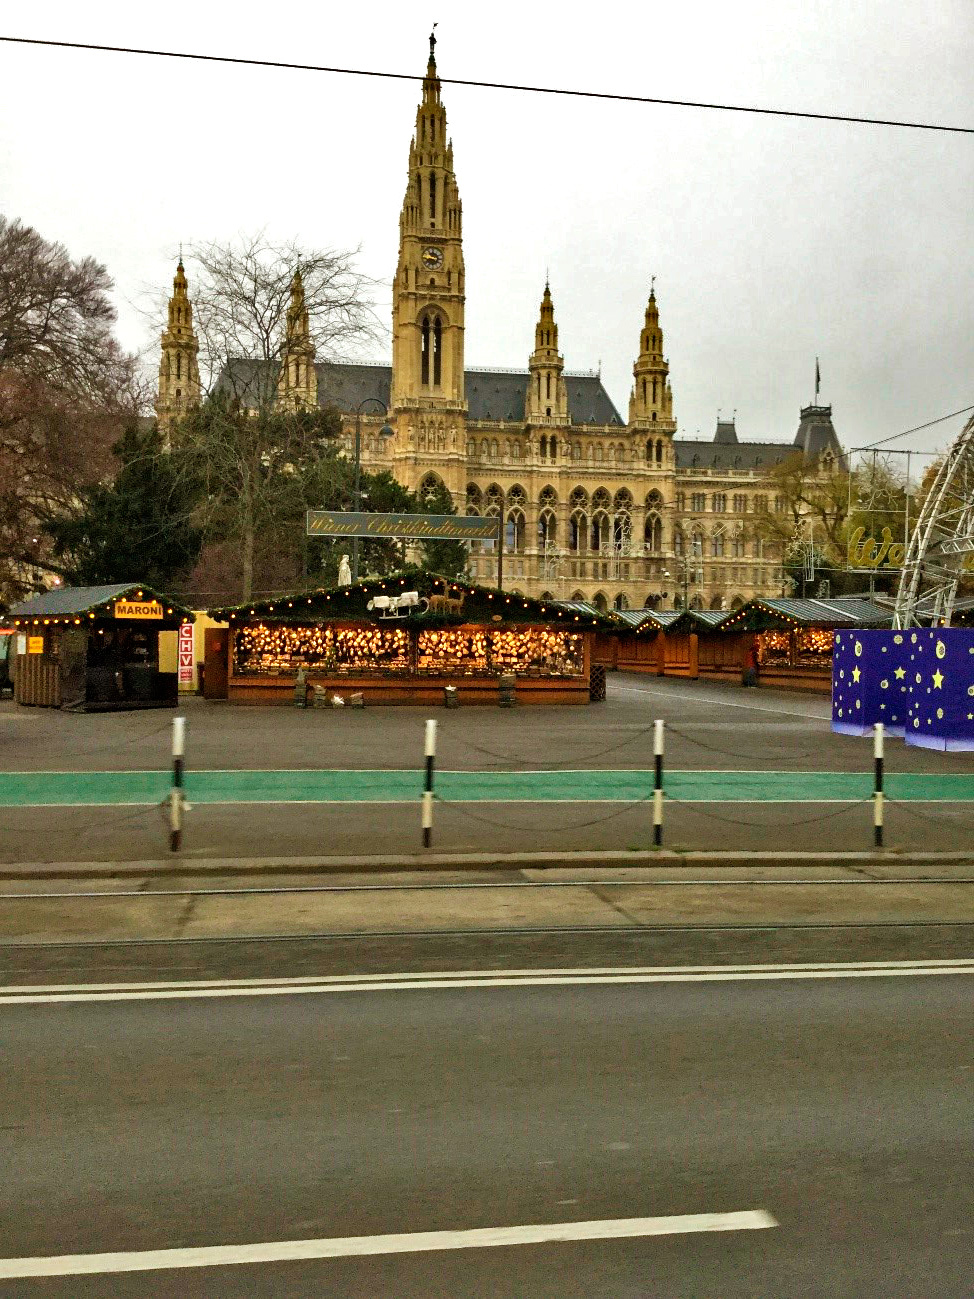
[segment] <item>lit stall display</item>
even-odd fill
[[[211,696],[241,703],[295,703],[304,684],[313,697],[360,694],[367,703],[444,703],[446,686],[457,687],[460,703],[497,703],[501,677],[515,676],[518,703],[589,703],[591,690],[592,644],[600,618],[524,597],[414,570],[358,584],[211,611],[230,631],[204,669]]]
[[[796,632],[796,666],[830,667],[833,649],[833,630],[817,627],[804,627]]]
[[[582,634],[558,629],[529,628],[506,631],[463,629],[419,632],[417,649],[417,669],[421,672],[467,675],[489,673],[513,673],[519,676],[538,677],[578,677],[584,674],[584,642]]]
[[[410,666],[410,637],[404,628],[347,627],[276,624],[259,624],[240,628],[233,636],[233,668],[235,676],[277,676],[294,674],[301,668],[339,674],[353,674],[408,670]]]

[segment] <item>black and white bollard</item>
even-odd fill
[[[884,724],[876,723],[874,727],[874,756],[875,778],[873,801],[874,805],[874,845],[878,848],[883,847],[884,813],[884,792],[883,788],[884,766]]]
[[[424,792],[422,798],[422,826],[423,846],[427,848],[432,845],[433,813],[433,784],[435,760],[437,721],[432,719],[425,722],[425,775]]]
[[[185,716],[174,716],[173,721],[172,744],[173,768],[173,784],[170,796],[170,851],[177,852],[181,849],[184,805],[183,783],[185,740]]]
[[[663,767],[664,745],[664,722],[661,718],[654,721],[654,763],[655,769],[654,778],[653,811],[654,845],[661,846],[663,839]]]

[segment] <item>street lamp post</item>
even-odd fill
[[[371,402],[380,407],[385,415],[388,416],[388,408],[384,402],[376,397],[367,397],[356,407],[355,414],[354,477],[354,507],[357,513],[361,506],[361,414],[364,407]],[[357,583],[359,576],[359,540],[356,535],[352,540],[353,551],[352,562],[352,581]],[[386,421],[379,431],[379,436],[385,440],[394,437],[394,431]]]
[[[682,581],[683,591],[683,609],[687,610],[689,601],[688,592],[691,576],[691,558],[687,556],[678,556],[681,566],[681,575],[676,579]],[[702,558],[699,543],[694,543],[693,558],[698,559]],[[693,580],[702,582],[702,572],[698,567],[693,573]],[[663,576],[668,579],[675,577],[667,570],[663,570]]]

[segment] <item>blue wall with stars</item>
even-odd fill
[[[835,632],[833,654],[832,729],[843,734],[868,735],[876,722],[882,722],[889,734],[904,735],[908,744],[944,750],[974,750],[974,628],[919,628],[906,631],[870,630]]]

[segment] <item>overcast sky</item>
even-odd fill
[[[813,390],[816,354],[837,431],[846,446],[859,446],[974,403],[974,136],[536,95],[445,85],[444,93],[465,220],[467,365],[526,367],[547,266],[567,368],[601,368],[607,389],[624,418],[650,278],[654,273],[680,433],[711,437],[717,413],[736,411],[740,438],[790,441]],[[271,237],[296,237],[309,247],[361,247],[360,269],[387,282],[394,272],[408,148],[420,84],[335,74],[234,67],[0,44],[0,211],[106,263],[116,282],[122,341],[132,349],[148,342],[138,305],[147,285],[169,285],[179,240],[220,239],[266,227]],[[974,126],[974,7],[969,0],[751,0],[581,6],[510,3],[418,7],[384,0],[354,5],[187,2],[70,4],[39,1],[4,12],[2,34],[423,73],[431,21],[439,19],[438,69],[443,76]],[[892,445],[931,448],[948,444],[964,422],[959,419]]]

